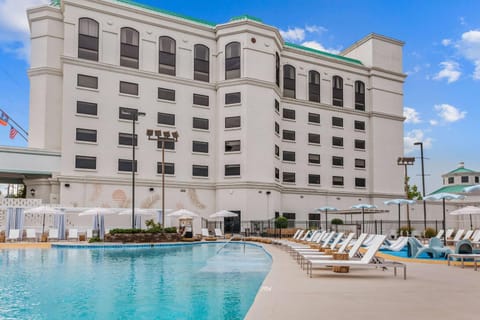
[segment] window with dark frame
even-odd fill
[[[283,69],[284,75],[283,82],[284,80],[283,87],[283,95],[284,97],[295,98],[296,96],[296,72],[294,67],[290,65],[284,65]]]
[[[461,183],[468,183],[469,181],[469,177],[467,176],[461,176]]]
[[[194,47],[194,80],[209,82],[209,48],[204,45],[200,44],[196,44]]]
[[[295,141],[295,131],[287,130],[283,130],[282,133],[282,139],[284,140]]]
[[[97,130],[80,128],[76,128],[76,141],[91,142],[97,142]]]
[[[364,188],[366,187],[366,179],[364,178],[355,178],[355,187],[359,187]]]
[[[164,125],[175,126],[175,114],[172,114],[159,112],[157,114],[157,123],[160,124]]]
[[[343,137],[339,137],[333,136],[332,139],[332,146],[339,147],[343,147],[344,145],[344,141]]]
[[[308,143],[315,144],[320,144],[320,134],[309,133],[308,136]]]
[[[320,164],[320,154],[308,154],[308,163],[315,164]]]
[[[296,120],[296,111],[292,109],[283,108],[282,113],[284,119]]]
[[[275,156],[279,157],[280,153],[280,149],[278,145],[275,145]]]
[[[354,129],[357,130],[365,131],[365,122],[363,121],[355,120],[354,123]]]
[[[332,117],[332,126],[337,127],[342,127],[342,129],[344,125],[343,121],[343,118],[337,117]]]
[[[295,172],[283,172],[283,182],[290,183],[295,183]]]
[[[332,179],[332,185],[335,186],[344,186],[344,177],[342,176],[333,176]]]
[[[241,64],[240,59],[240,50],[241,50],[239,42],[232,42],[227,44],[225,48],[225,80],[231,79],[240,78],[240,68]]]
[[[137,109],[123,107],[119,107],[119,119],[126,120],[133,120],[134,116],[137,111]]]
[[[171,163],[165,162],[164,165],[165,171],[165,175],[174,175],[175,173],[175,163]],[[157,162],[157,174],[162,174],[162,162]]]
[[[158,88],[158,99],[171,101],[175,101],[175,90],[163,88]]]
[[[119,145],[128,146],[132,146],[132,134],[130,133],[124,133],[120,132],[118,135],[118,143]],[[137,146],[138,144],[138,136],[136,133],[133,140],[134,146]]]
[[[99,26],[98,22],[92,19],[88,18],[79,18],[79,27],[78,50],[78,58],[95,61],[98,61],[99,51]]]
[[[204,153],[208,153],[209,151],[209,143],[204,141],[194,141],[196,140],[192,141],[192,152]]]
[[[355,139],[354,144],[355,149],[365,150],[365,140],[363,140]]]
[[[209,96],[205,95],[195,94],[193,94],[193,103],[194,105],[209,106]]]
[[[309,101],[316,102],[320,102],[320,74],[316,71],[311,70],[310,72],[309,70]]]
[[[282,215],[283,216],[289,220],[296,220],[296,213],[293,213],[283,212]]]
[[[315,214],[311,213],[309,213],[308,216],[308,220],[311,221],[320,221],[320,214],[316,213]]]
[[[240,128],[241,126],[241,117],[239,116],[235,116],[231,117],[226,117],[225,120],[225,128]]]
[[[475,176],[475,183],[478,184],[480,179],[479,178],[478,176]]]
[[[239,140],[228,140],[230,141],[225,141],[225,152],[239,152],[241,149],[241,141]]]
[[[449,177],[448,180],[448,184],[453,184],[454,182],[454,177]]]
[[[75,168],[78,169],[90,169],[95,170],[96,168],[96,157],[88,156],[84,156],[76,155],[75,160]]]
[[[365,84],[361,81],[356,81],[355,84],[355,110],[364,111],[365,111]]]
[[[225,96],[225,103],[226,105],[231,104],[236,104],[241,103],[241,92],[234,92],[232,93],[226,93]]]
[[[274,105],[275,111],[279,113],[280,111],[280,105],[279,101],[275,99],[274,101]]]
[[[163,143],[166,151],[167,150],[175,150],[175,142],[173,141],[163,141]],[[161,150],[162,148],[162,141],[157,141],[157,148]]]
[[[166,36],[160,36],[159,39],[159,73],[169,75],[176,76],[176,42],[173,38]]]
[[[201,177],[208,177],[208,170],[209,172],[208,166],[200,165],[192,165],[192,176]]]
[[[275,54],[275,81],[277,86],[280,87],[280,57],[277,51]]]
[[[120,65],[126,67],[138,69],[139,67],[139,33],[134,29],[125,27],[121,29],[121,35],[120,58]]]
[[[338,76],[334,76],[332,79],[332,90],[333,88],[332,97],[333,97],[332,102],[333,105],[343,107],[343,80],[342,78]]]
[[[315,123],[319,124],[320,122],[320,114],[314,113],[308,113],[308,122],[311,123]]]
[[[78,74],[77,77],[77,86],[80,87],[95,89],[98,89],[98,77],[91,76],[80,74]]]
[[[76,112],[77,114],[94,115],[94,116],[98,115],[98,107],[96,103],[92,103],[81,101],[77,101],[76,108]]]
[[[126,94],[138,96],[139,91],[137,83],[126,82],[124,81],[120,81],[119,93]]]
[[[308,177],[308,184],[315,184],[319,185],[320,183],[320,175],[316,174],[309,174]]]
[[[332,156],[332,165],[334,166],[343,167],[344,165],[344,158],[342,157],[336,156]]]
[[[275,122],[275,133],[278,134],[280,133],[280,127],[279,123]]]
[[[295,152],[289,151],[285,151],[285,149],[282,153],[282,160],[284,161],[295,162]]]
[[[225,176],[240,176],[240,164],[228,164],[230,165],[225,165]]]
[[[360,159],[356,158],[355,161],[355,168],[366,168],[366,160],[364,159]]]
[[[193,128],[196,129],[209,130],[209,120],[204,118],[193,117]]]
[[[279,168],[276,168],[275,166],[274,175],[275,179],[278,180],[280,179],[280,172]]]
[[[132,172],[132,160],[130,159],[118,159],[118,171],[123,172]],[[134,172],[137,172],[137,160],[135,160],[134,165],[134,169],[133,167]]]

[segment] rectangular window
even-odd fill
[[[80,169],[96,169],[96,157],[86,156],[78,156],[78,154],[75,158],[75,168]]]
[[[333,136],[332,139],[332,145],[338,147],[343,147],[344,144],[343,137],[337,137]]]
[[[132,172],[132,160],[126,159],[118,159],[118,171],[123,172]],[[137,172],[137,160],[135,160],[134,169],[135,172]]]
[[[171,101],[175,101],[175,90],[168,89],[164,88],[158,88],[158,99]]]
[[[316,164],[320,164],[320,154],[308,154],[308,163]]]
[[[311,184],[320,184],[320,175],[314,174],[309,174],[308,177],[308,183]]]
[[[283,108],[283,117],[284,119],[288,119],[295,120],[296,118],[295,110],[291,109],[289,109]]]
[[[278,134],[280,133],[280,126],[276,121],[275,123],[275,133]]]
[[[287,130],[283,130],[282,138],[285,140],[294,141],[295,141],[295,131]]]
[[[209,96],[205,95],[195,94],[193,94],[193,103],[194,105],[209,106]]]
[[[295,152],[289,151],[283,151],[283,159],[284,161],[288,161],[295,162]]]
[[[192,144],[192,150],[193,152],[204,153],[208,153],[209,151],[209,146],[208,142],[200,141],[193,141]]]
[[[333,176],[332,179],[332,185],[335,186],[344,186],[344,177],[342,176]]]
[[[469,177],[467,176],[461,176],[461,183],[468,183],[469,181]]]
[[[283,182],[291,183],[295,183],[295,172],[283,172]]]
[[[332,117],[332,126],[337,127],[342,127],[344,126],[343,122],[343,118],[337,117]]]
[[[280,105],[279,101],[275,99],[274,108],[275,106],[275,111],[278,112],[280,111]]]
[[[175,150],[175,142],[173,141],[165,141],[163,142],[164,144],[165,150]],[[157,147],[158,149],[162,149],[162,145],[162,141],[158,141],[157,143]]]
[[[202,177],[208,177],[208,166],[198,165],[193,165],[192,168],[192,174],[193,176]]]
[[[133,95],[138,96],[138,84],[136,83],[132,83],[128,82],[120,81],[120,93],[125,94]]]
[[[204,118],[201,118],[193,117],[193,128],[196,129],[208,130],[209,128],[209,120]]]
[[[240,176],[240,164],[232,164],[230,165],[225,165],[225,176]]]
[[[332,165],[335,166],[339,166],[343,167],[344,165],[344,158],[342,157],[336,156],[332,156]]]
[[[362,121],[355,120],[354,123],[354,129],[357,130],[365,131],[365,123],[366,122]]]
[[[97,130],[78,128],[76,130],[76,140],[78,141],[93,142],[97,142]]]
[[[175,173],[175,164],[173,163],[165,163],[164,165],[165,171],[165,175],[174,175]],[[162,174],[162,162],[157,162],[157,172],[158,174]]]
[[[279,168],[275,168],[275,172],[274,176],[275,174],[275,179],[278,180],[280,179],[280,172]]]
[[[296,213],[291,213],[286,212],[282,213],[283,216],[289,220],[295,220],[296,218]]]
[[[449,177],[448,180],[448,184],[454,184],[454,177]]]
[[[225,128],[240,128],[241,126],[241,117],[239,116],[236,116],[232,117],[226,117],[225,120]]]
[[[477,176],[475,176],[475,183],[478,184],[479,182],[479,177]]]
[[[90,88],[94,89],[98,89],[98,79],[97,77],[79,74],[77,76],[77,86],[80,87]]]
[[[314,144],[320,144],[320,134],[316,134],[310,133],[308,135],[308,142]]]
[[[320,214],[315,214],[309,213],[308,218],[311,221],[320,221]]]
[[[159,112],[157,114],[157,123],[160,124],[166,125],[175,126],[175,114],[172,114]]]
[[[229,93],[225,94],[225,103],[226,105],[231,104],[236,104],[241,103],[241,93],[239,92],[235,92],[233,93]]]
[[[308,113],[308,122],[311,123],[315,123],[319,124],[320,122],[320,114],[314,113]]]
[[[355,159],[355,168],[364,168],[366,167],[366,163],[365,159]]]
[[[137,111],[137,109],[121,107],[119,107],[119,119],[128,120],[133,120],[134,118],[134,116]]]
[[[81,101],[77,101],[76,110],[77,113],[80,114],[93,115],[97,115],[98,111],[97,105],[96,103],[92,103]]]
[[[130,133],[119,133],[118,138],[118,144],[121,145],[128,146],[132,146],[132,134]],[[134,146],[137,146],[138,141],[138,137],[136,133],[133,139]]]
[[[225,152],[237,152],[241,150],[241,144],[240,140],[231,140],[229,141],[225,141]]]
[[[275,156],[279,157],[280,153],[280,149],[278,145],[275,145]]]
[[[355,187],[359,187],[364,188],[366,187],[366,179],[364,178],[355,178]]]
[[[365,150],[365,142],[366,141],[362,140],[355,139],[354,144],[355,149],[358,149]]]

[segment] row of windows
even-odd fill
[[[282,182],[287,183],[296,183],[296,172],[282,172]],[[316,174],[308,174],[308,184],[319,185],[320,183],[320,175]],[[332,186],[344,186],[344,176],[332,176]],[[362,188],[366,187],[366,178],[355,178],[355,187],[362,187]],[[277,168],[275,168],[275,179],[280,180],[280,170]]]
[[[282,161],[295,162],[296,160],[296,153],[292,151],[282,151]],[[320,164],[320,154],[308,153],[308,164]],[[332,166],[344,167],[344,157],[338,156],[332,156]],[[354,158],[354,168],[366,168],[366,159]],[[280,151],[279,147],[275,144],[275,154],[278,158],[280,155]]]
[[[282,139],[288,141],[296,141],[296,132],[292,130],[282,130]],[[320,134],[308,133],[308,143],[313,144],[320,144]],[[332,136],[332,146],[337,147],[344,147],[344,137]],[[366,150],[366,144],[365,140],[358,139],[354,139],[354,148],[360,150]],[[275,131],[278,135],[279,131],[279,127],[277,123],[275,123]]]
[[[470,178],[474,178],[474,183],[478,184],[480,181],[480,177],[478,176],[473,177],[465,176],[461,176],[461,183],[472,183]],[[448,184],[454,184],[454,177],[448,177]]]

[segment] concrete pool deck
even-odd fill
[[[272,245],[264,245],[265,249],[271,254],[273,259],[272,270],[267,276],[254,302],[245,319],[252,320],[268,319],[285,320],[310,318],[317,319],[383,319],[393,320],[398,319],[444,319],[469,320],[478,318],[477,304],[480,293],[480,272],[467,265],[464,269],[457,266],[448,266],[444,264],[431,264],[407,262],[407,280],[404,280],[400,273],[395,278],[392,270],[383,271],[371,268],[363,269],[351,269],[349,274],[338,274],[328,270],[314,270],[313,278],[309,278],[292,257],[278,246]]]

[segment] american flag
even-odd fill
[[[11,127],[10,131],[9,136],[10,139],[14,139],[16,136],[18,132],[14,127]]]

